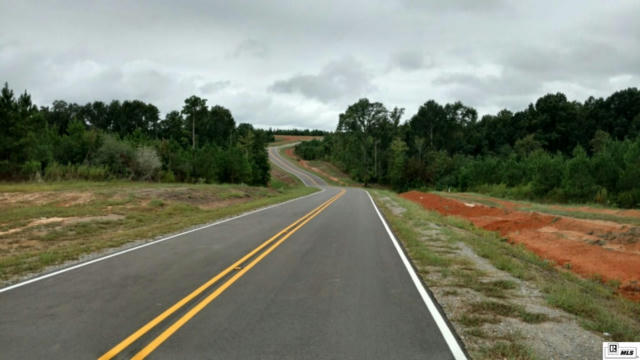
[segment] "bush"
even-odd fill
[[[159,157],[155,149],[147,146],[143,146],[136,149],[133,165],[133,171],[137,178],[144,180],[150,180],[154,174],[161,166],[161,162]]]
[[[596,194],[594,198],[594,201],[599,204],[604,205],[608,204],[608,193],[606,188],[601,187]]]
[[[625,208],[629,208],[640,207],[640,189],[634,189],[636,190],[626,191],[618,194],[617,199],[618,206]]]
[[[44,179],[48,181],[74,180],[79,179],[85,180],[100,181],[108,180],[110,176],[107,168],[103,166],[77,165],[70,164],[66,165],[62,165],[56,162],[52,162],[46,167],[45,172]]]
[[[56,181],[63,180],[65,177],[66,171],[66,167],[56,162],[52,162],[46,167],[45,172],[44,179],[48,181]]]
[[[132,174],[132,165],[135,153],[133,148],[130,145],[111,136],[106,136],[102,145],[99,149],[96,156],[96,163],[108,168],[111,174],[117,177],[130,177]]]
[[[109,177],[109,173],[107,167],[102,166],[79,165],[76,169],[76,177],[80,179],[90,180],[97,181],[107,180]]]
[[[38,177],[41,170],[41,163],[38,161],[33,160],[29,160],[23,164],[21,168],[22,172],[22,174],[32,180],[37,177]]]
[[[168,183],[172,183],[176,181],[175,175],[174,174],[172,170],[162,171],[160,176],[161,177],[159,177],[162,182]]]

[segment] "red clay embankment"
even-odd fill
[[[588,220],[501,208],[490,207],[474,203],[466,203],[442,197],[434,194],[411,191],[400,196],[420,204],[427,209],[437,211],[444,215],[451,215],[465,218],[477,226],[492,231],[496,231],[513,243],[520,243],[543,258],[551,260],[584,277],[600,276],[604,281],[616,280],[621,282],[620,291],[625,297],[640,301],[640,227],[599,220]]]

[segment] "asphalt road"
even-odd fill
[[[406,263],[365,190],[324,187],[322,191],[309,196],[160,241],[24,284],[0,290],[0,359],[86,359],[95,358],[212,359],[444,359],[464,357],[455,339]],[[296,174],[313,185],[313,176],[295,168]]]
[[[323,179],[316,175],[308,172],[291,163],[291,162],[279,153],[279,150],[296,145],[297,143],[289,144],[274,147],[269,147],[268,152],[270,161],[282,169],[294,175],[303,182],[306,186],[317,187],[327,186],[327,183]]]

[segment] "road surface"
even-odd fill
[[[462,350],[407,263],[367,193],[361,189],[325,188],[315,194],[197,229],[69,268],[0,290],[0,359],[141,359],[146,357],[152,359],[436,359],[465,358]],[[287,162],[279,162],[283,168],[293,172],[309,185],[320,186],[320,180]]]
[[[280,149],[291,147],[296,145],[297,143],[289,144],[268,148],[269,158],[271,162],[280,168],[294,175],[303,182],[304,185],[312,187],[317,187],[328,186],[324,179],[316,175],[304,170],[293,164],[280,154]]]

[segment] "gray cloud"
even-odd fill
[[[246,39],[237,46],[232,54],[232,57],[236,58],[245,56],[259,58],[263,58],[268,56],[269,50],[265,44],[254,39]]]
[[[363,64],[350,57],[337,61],[333,61],[328,64],[316,75],[296,75],[286,80],[280,80],[273,83],[269,88],[272,92],[279,93],[298,93],[310,98],[325,102],[342,98],[346,96],[357,97],[365,94],[373,88],[371,81],[371,77],[363,68]]]
[[[198,88],[202,93],[207,94],[212,94],[224,89],[230,86],[231,82],[229,81],[209,81],[198,87]]]
[[[620,48],[618,44],[598,40],[586,39],[581,39],[577,41],[564,41],[554,46],[539,46],[508,54],[503,60],[516,70],[537,77],[539,81],[564,80],[575,82],[591,83],[593,81],[604,81],[607,76],[622,74],[640,74],[640,48],[636,47],[628,48]]]
[[[640,48],[638,44],[640,3],[636,0],[615,0],[615,5],[597,0],[538,1],[474,0],[400,0],[296,2],[281,0],[248,1],[196,0],[147,2],[118,0],[103,2],[65,1],[0,1],[0,82],[7,81],[15,91],[28,90],[41,106],[57,99],[80,102],[86,101],[137,98],[155,103],[164,113],[180,107],[185,98],[196,93],[233,110],[235,119],[268,126],[288,126],[334,128],[340,111],[363,95],[391,106],[404,106],[408,117],[428,98],[443,102],[460,100],[490,112],[507,106],[515,111],[547,92],[563,91],[572,99],[584,100],[587,95],[605,96],[622,87],[637,85],[640,78]]]
[[[428,58],[422,52],[418,51],[400,51],[393,54],[391,58],[390,65],[392,68],[397,67],[401,69],[410,71],[413,70],[418,70],[430,66],[430,62]]]
[[[452,98],[458,99],[469,105],[476,106],[487,106],[492,105],[498,102],[510,107],[523,107],[527,101],[534,101],[529,95],[539,93],[541,89],[541,83],[532,78],[526,73],[517,72],[511,69],[507,69],[500,74],[480,75],[476,73],[467,73],[461,72],[445,73],[435,78],[433,82],[437,85],[443,85]]]
[[[473,0],[451,0],[447,1],[433,0],[403,0],[401,1],[407,8],[414,9],[419,9],[431,11],[453,11],[476,12],[488,12],[507,7],[508,3],[503,0],[485,0],[481,1]]]

